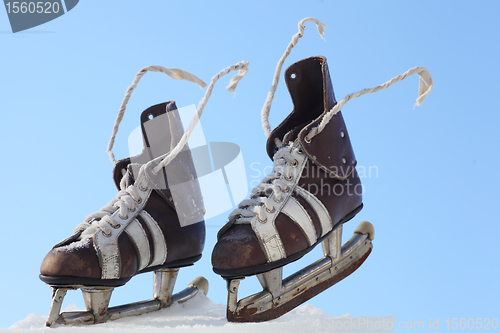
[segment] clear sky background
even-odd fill
[[[105,151],[120,103],[137,70],[148,65],[183,68],[207,81],[221,69],[244,59],[250,62],[249,73],[239,84],[235,98],[224,90],[230,76],[219,81],[201,119],[206,141],[231,141],[241,147],[249,184],[265,176],[261,173],[271,162],[264,151],[266,142],[259,115],[271,83],[275,67],[297,28],[297,21],[307,16],[318,18],[327,25],[324,42],[313,24],[306,24],[306,33],[285,63],[285,67],[308,56],[326,55],[337,99],[359,89],[378,85],[414,66],[427,66],[435,81],[434,89],[421,107],[412,109],[418,92],[418,77],[412,77],[384,91],[351,101],[342,110],[360,168],[376,167],[377,173],[365,174],[364,210],[345,226],[345,240],[361,220],[372,221],[376,231],[373,253],[353,275],[308,302],[332,315],[373,316],[396,315],[396,322],[440,320],[443,329],[447,318],[498,318],[500,313],[499,224],[497,209],[500,204],[499,150],[500,4],[495,1],[244,1],[86,1],[60,18],[22,33],[11,34],[6,12],[0,8],[0,121],[2,229],[0,247],[0,327],[7,327],[31,314],[48,314],[52,290],[38,279],[40,263],[52,246],[70,234],[79,222],[114,198],[116,191],[111,178],[112,166]],[[116,140],[115,154],[119,159],[128,155],[127,137],[139,125],[139,114],[151,105],[174,99],[180,107],[198,103],[204,92],[191,83],[172,80],[160,73],[147,73],[133,94]],[[180,271],[177,291],[200,274],[210,281],[209,298],[224,304],[227,296],[225,281],[212,272],[210,260],[218,229],[225,223],[229,211],[207,221],[207,241],[201,262]],[[148,299],[152,294],[152,274],[139,275],[113,293],[112,305]],[[273,127],[280,123],[293,108],[282,78],[269,116]],[[321,257],[320,247],[284,271],[290,273]],[[243,280],[240,294],[245,295],[261,290],[255,278]],[[80,291],[68,293],[65,302],[84,307]]]

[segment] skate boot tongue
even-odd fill
[[[143,111],[140,118],[142,141],[142,150],[140,154],[120,160],[116,164],[113,171],[113,179],[118,190],[122,190],[120,184],[123,180],[123,176],[128,172],[129,176],[127,180],[128,184],[132,184],[137,177],[140,167],[155,158],[168,153],[175,143],[179,140],[183,133],[182,126],[176,123],[180,122],[171,113],[178,110],[174,100],[158,104],[150,107]]]

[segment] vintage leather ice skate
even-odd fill
[[[127,91],[114,127],[108,151],[114,165],[113,178],[119,191],[115,199],[99,211],[88,216],[84,222],[76,227],[74,234],[56,245],[47,255],[42,263],[40,279],[53,288],[52,306],[47,321],[47,326],[58,324],[92,324],[157,310],[168,306],[175,301],[182,302],[192,297],[201,290],[206,294],[208,290],[208,282],[202,277],[197,278],[179,293],[172,295],[178,269],[190,265],[200,259],[205,240],[204,206],[191,153],[186,142],[199,117],[216,81],[222,76],[233,70],[240,70],[239,74],[232,80],[232,90],[247,71],[248,62],[242,62],[227,68],[214,77],[198,107],[197,114],[185,134],[177,108],[173,101],[156,105],[145,110],[140,117],[144,148],[140,155],[116,161],[112,152],[114,139],[131,93],[140,79],[148,70],[163,72],[176,79],[185,79],[204,87],[205,83],[191,74],[180,70],[154,66],[143,68]],[[110,308],[108,306],[113,288],[123,285],[135,275],[154,270],[154,292],[152,300]],[[87,311],[79,312],[59,313],[67,290],[82,289]]]
[[[229,222],[219,231],[218,240],[212,254],[213,271],[226,279],[228,292],[227,320],[238,322],[258,322],[277,318],[351,274],[362,264],[371,252],[375,228],[368,222],[360,223],[350,240],[342,245],[342,225],[354,217],[362,208],[361,183],[355,167],[357,163],[340,109],[351,96],[337,105],[325,57],[318,56],[305,59],[290,66],[285,73],[285,80],[293,102],[294,108],[285,120],[270,133],[267,118],[277,82],[276,77],[263,110],[263,125],[268,137],[267,152],[274,162],[273,171],[253,190],[249,199],[242,201],[229,217]],[[282,280],[282,266],[300,258],[321,243],[325,257]],[[237,294],[240,281],[245,277],[256,275],[264,291],[238,301]],[[325,26],[315,19],[305,19],[299,23],[299,31],[276,68],[278,76],[284,59],[303,33],[303,22],[310,21],[317,23],[320,34]],[[420,87],[427,94],[432,86],[432,81],[426,70],[414,70],[429,80]]]

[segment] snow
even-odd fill
[[[23,320],[16,323],[7,329],[0,329],[0,333],[7,332],[54,332],[58,333],[69,332],[79,332],[92,330],[88,332],[145,332],[152,333],[166,330],[179,332],[202,332],[206,333],[235,332],[241,333],[250,332],[292,332],[296,333],[305,332],[392,332],[395,317],[352,317],[348,314],[335,317],[325,314],[324,311],[308,304],[304,304],[281,317],[268,322],[258,323],[228,323],[225,318],[226,308],[225,304],[217,304],[213,302],[202,293],[183,304],[175,303],[169,308],[135,317],[129,317],[97,325],[74,327],[61,326],[54,328],[45,328],[46,316],[30,314]],[[63,311],[76,311],[81,310],[71,303]]]

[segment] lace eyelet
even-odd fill
[[[127,217],[124,217],[119,214],[117,215],[123,220],[127,220],[128,219],[128,215]]]
[[[304,140],[306,143],[311,143],[311,139],[306,136],[305,135]]]
[[[147,187],[145,188],[142,187],[142,185],[140,185],[139,188],[141,191],[145,192],[149,189]]]
[[[293,167],[297,167],[298,163],[297,159],[296,161],[295,159],[292,164],[291,162],[291,166]]]
[[[260,223],[266,223],[267,222],[267,218],[263,220],[262,221],[259,217],[258,220]]]
[[[287,186],[283,192],[285,193],[289,193],[290,192],[290,188]]]
[[[121,227],[121,224],[119,223],[115,225],[113,225],[111,226],[115,229],[117,229]]]
[[[297,152],[299,154],[303,154],[303,151],[300,149],[298,149]]]
[[[102,231],[102,233],[104,236],[109,238],[110,236],[111,238],[112,233],[111,235],[111,231],[110,233],[105,233],[107,232]]]
[[[131,212],[135,212],[136,210],[135,206],[134,208],[130,209],[131,208],[128,209],[130,213]]]
[[[284,176],[286,180],[291,181],[293,180],[293,175],[289,175],[291,176],[289,177],[285,175],[286,176]]]
[[[139,200],[133,200],[137,203],[135,204],[141,204],[142,202],[142,198],[139,198]]]
[[[277,200],[275,196],[273,199],[276,203],[280,203],[284,200],[283,199]]]
[[[274,206],[272,210],[269,210],[266,206],[266,211],[271,214],[275,212],[276,210]]]

